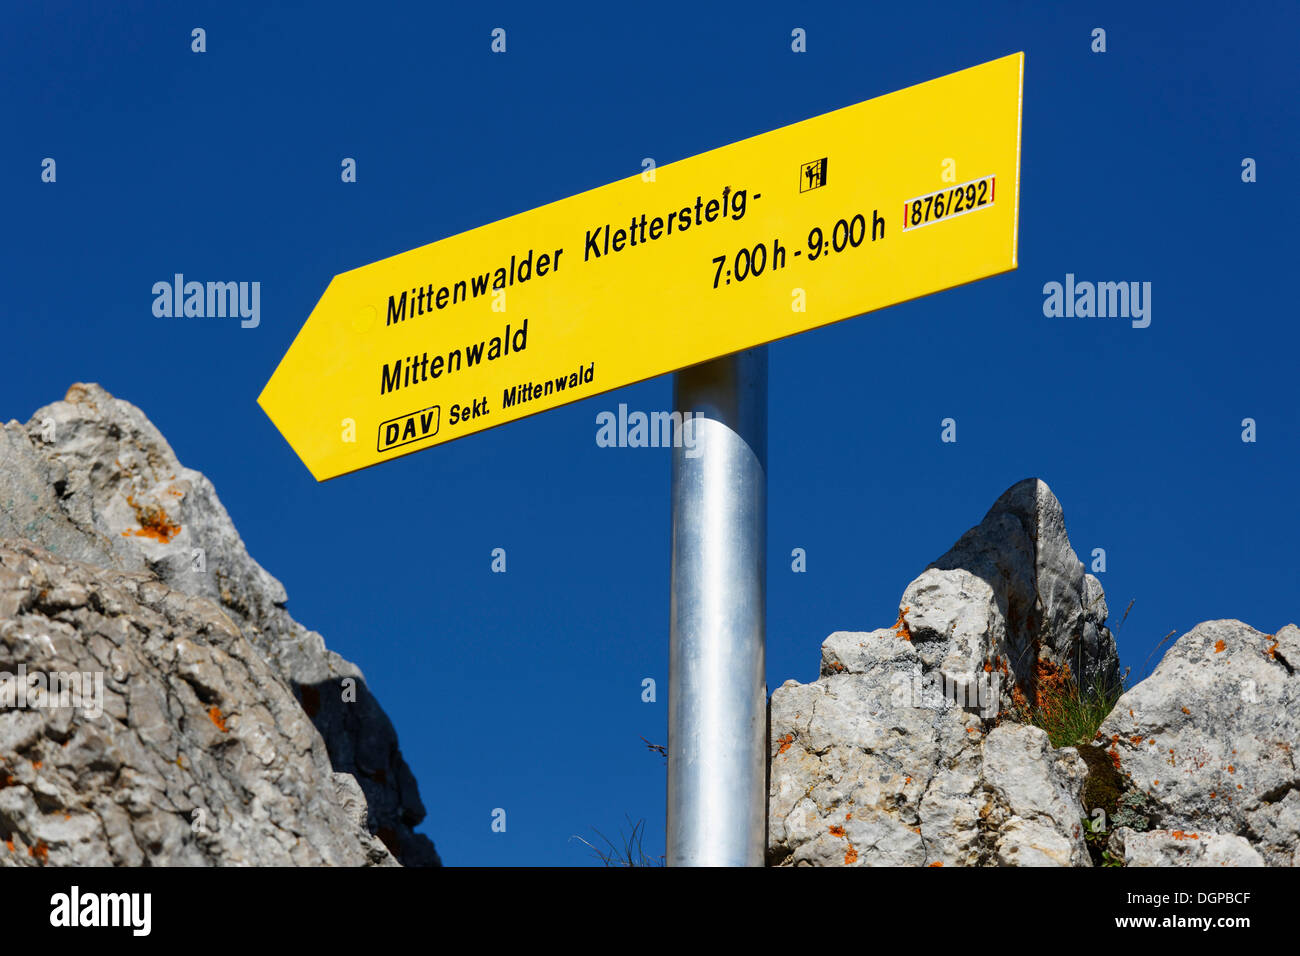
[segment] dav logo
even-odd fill
[[[436,435],[439,427],[440,407],[436,405],[381,423],[378,430],[377,451],[382,452]]]

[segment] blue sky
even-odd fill
[[[332,275],[634,173],[645,155],[664,163],[1020,50],[1026,51],[1018,271],[770,345],[768,685],[816,678],[820,641],[832,631],[892,624],[901,590],[1021,477],[1043,477],[1062,500],[1076,552],[1105,547],[1112,623],[1137,599],[1118,641],[1136,675],[1162,636],[1211,618],[1236,617],[1268,632],[1298,618],[1297,402],[1294,157],[1299,153],[1294,6],[975,4],[851,4],[455,5],[51,2],[6,4],[0,35],[0,186],[6,223],[0,267],[0,417],[24,420],[76,381],[94,381],[145,410],[186,463],[211,477],[254,557],[287,585],[290,612],[361,667],[394,722],[430,813],[423,826],[449,865],[590,864],[587,849],[571,838],[646,820],[648,853],[663,852],[664,765],[639,739],[666,742],[670,452],[596,447],[597,412],[671,407],[669,375],[318,485],[254,401]],[[261,324],[153,317],[152,284],[176,274],[261,282]],[[1044,316],[1043,285],[1069,273],[1086,280],[1152,282],[1152,324]],[[341,158],[358,159],[358,183],[340,183]],[[492,56],[489,32],[505,27],[509,52]],[[942,418],[958,420],[958,442],[940,443]],[[808,573],[789,571],[793,547],[807,549]],[[793,27],[807,30],[808,53],[789,51]],[[189,51],[194,26],[207,30],[208,53]],[[507,548],[507,574],[489,572],[495,547]],[[40,182],[42,158],[56,158],[57,183]],[[658,702],[640,701],[645,676],[659,681]],[[1258,182],[1242,183],[1242,158],[1257,160]],[[1107,52],[1090,52],[1093,28],[1107,30]],[[1240,440],[1245,417],[1257,420],[1258,441]],[[496,807],[507,809],[506,833],[489,828]]]

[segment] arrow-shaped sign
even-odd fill
[[[340,274],[333,279],[258,399],[259,403],[319,481],[590,396],[857,315],[1015,268],[1023,53],[1019,53],[698,155]]]

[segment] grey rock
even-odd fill
[[[366,829],[366,801],[354,781],[344,802],[323,741],[290,690],[216,603],[162,586],[150,572],[103,568],[68,560],[24,541],[0,539],[0,756],[0,865],[397,865]]]
[[[1266,865],[1263,859],[1247,840],[1241,836],[1204,831],[1158,830],[1138,832],[1122,827],[1113,832],[1108,845],[1111,852],[1122,859],[1127,867],[1181,867],[1204,866],[1260,867]]]
[[[1271,636],[1233,619],[1204,622],[1176,640],[1150,676],[1126,692],[1101,727],[1103,742],[1119,759],[1120,767],[1146,796],[1157,825],[1164,829],[1216,833],[1245,838],[1271,866],[1291,866],[1300,861],[1300,767],[1295,752],[1300,743],[1300,628],[1290,624]]]
[[[983,744],[983,782],[991,809],[985,821],[999,865],[1040,866],[1091,866],[1080,823],[1083,812],[1080,796],[1087,768],[1074,748],[1053,749],[1046,733],[1039,728],[1006,723],[991,730]]]
[[[0,429],[0,537],[10,537],[42,542],[49,550],[72,559],[103,565],[112,563],[112,542],[106,537],[76,524],[65,515],[59,503],[61,494],[66,490],[66,474],[62,468],[49,461],[42,452],[41,423],[35,419],[38,441],[34,444],[23,425],[11,420]]]
[[[769,861],[781,865],[1091,865],[1081,826],[1085,764],[1073,748],[1053,750],[1044,731],[1007,722],[992,726],[1017,691],[1032,700],[1042,665],[1069,669],[1085,681],[1118,681],[1118,655],[1106,622],[1107,609],[1100,584],[1084,570],[1068,541],[1061,506],[1045,483],[1031,478],[1005,491],[983,519],[905,589],[895,626],[868,632],[835,632],[822,645],[821,678],[805,686],[789,680],[772,694],[770,709]]]
[[[826,641],[827,659],[842,661],[849,643],[861,644],[854,667],[803,686],[791,680],[773,694],[771,705],[772,740],[769,805],[769,863],[826,866],[1090,865],[1079,822],[1084,813],[1078,797],[1086,770],[1074,750],[1053,751],[1043,730],[1008,723],[987,732],[981,720],[944,697],[937,685],[916,682],[916,651],[890,631],[857,634],[837,633]]]
[[[437,865],[439,861],[431,841],[412,830],[426,815],[415,781],[400,752],[394,727],[368,688],[360,669],[327,649],[322,636],[299,625],[287,612],[285,588],[250,556],[208,478],[180,464],[166,440],[139,409],[92,384],[75,384],[63,400],[37,410],[25,427],[11,421],[0,434],[0,503],[5,503],[0,534],[25,539],[64,557],[115,569],[151,572],[160,586],[207,600],[218,606],[278,675],[288,682],[325,742],[333,770],[353,777],[365,796],[370,827],[405,865]],[[97,595],[110,616],[124,599],[109,588]],[[344,701],[345,681],[355,688],[355,700]],[[197,570],[199,552],[204,570]]]
[[[376,828],[368,807],[363,790],[351,774],[335,772],[332,776],[336,797],[352,827],[352,836],[361,844],[368,865],[400,865],[382,841],[371,834]]]
[[[906,589],[902,601],[914,639],[926,645],[922,656],[950,676],[977,672],[989,661],[1006,661],[1007,679],[1033,700],[1039,664],[1067,667],[1083,686],[1119,684],[1119,660],[1114,640],[1105,623],[1108,613],[1101,584],[1085,571],[1066,534],[1062,507],[1044,481],[1027,478],[1004,492],[977,526],[969,530]]]

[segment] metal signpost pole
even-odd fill
[[[765,616],[767,349],[764,345],[679,371],[675,376],[675,410],[691,418],[686,440],[673,448],[667,826],[668,865],[762,866],[765,854],[766,764]]]

